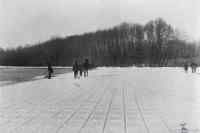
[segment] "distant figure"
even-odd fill
[[[89,64],[89,60],[87,59],[85,59],[85,61],[83,65],[84,69],[84,77],[87,77],[88,75]]]
[[[79,70],[78,65],[78,61],[77,63],[76,59],[73,65],[73,69],[72,67],[74,74],[74,78],[76,79],[78,75],[78,68]]]
[[[188,129],[184,126],[186,126],[186,123],[182,123],[181,125],[180,123],[181,129],[181,133],[188,133]]]
[[[187,74],[188,71],[188,64],[186,62],[184,65],[184,69]]]
[[[51,79],[53,71],[53,69],[50,62],[47,63],[48,67],[48,79]]]
[[[197,68],[197,64],[193,62],[191,64],[192,73],[195,73]]]
[[[81,77],[82,77],[83,69],[83,64],[81,62],[78,67],[80,74],[79,72],[80,76]]]

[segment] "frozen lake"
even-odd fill
[[[188,129],[188,133],[200,133],[200,73],[186,73],[180,68],[133,68],[100,68],[90,71],[88,78],[74,79],[72,73],[61,74],[51,79],[43,79],[31,81],[0,87],[0,132],[5,133],[181,133],[181,123],[187,123],[185,127]]]
[[[3,86],[11,84],[15,84],[21,82],[29,81],[32,80],[36,80],[44,78],[47,73],[47,68],[45,67],[12,67],[0,66],[0,86]],[[53,67],[54,69],[54,75],[57,76],[57,75],[69,72],[72,72],[71,67]]]

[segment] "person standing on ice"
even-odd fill
[[[195,74],[198,66],[195,62],[194,64],[194,72]]]
[[[198,65],[196,63],[192,62],[191,65],[192,73],[195,73]]]
[[[48,79],[51,79],[53,71],[53,69],[50,62],[47,63],[48,69]]]
[[[186,63],[185,62],[184,67],[185,72],[188,72],[188,64]]]
[[[74,78],[76,79],[78,75],[78,63],[75,59],[74,65],[73,63],[73,68],[72,69],[74,73]]]
[[[85,59],[85,61],[83,65],[84,69],[84,77],[87,77],[88,75],[89,64],[89,60],[87,59]]]
[[[79,72],[80,76],[81,77],[82,77],[83,67],[83,63],[80,63],[78,67],[79,69],[80,74]]]

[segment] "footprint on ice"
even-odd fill
[[[79,87],[80,87],[80,84],[76,83],[73,83],[74,86]]]

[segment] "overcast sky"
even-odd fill
[[[150,20],[160,17],[164,18],[166,21],[175,27],[185,32],[189,35],[191,39],[200,39],[200,15],[198,14],[200,11],[200,4],[199,0],[0,0],[0,47],[15,47],[20,45],[33,44],[38,42],[43,41],[55,36],[65,36],[74,34],[78,34],[90,31],[94,31],[98,29],[102,29],[111,27],[116,25],[122,22],[139,23],[143,24]]]

